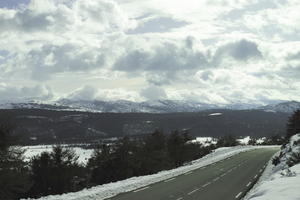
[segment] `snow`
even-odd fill
[[[195,143],[202,144],[204,146],[209,146],[211,144],[215,144],[217,143],[217,139],[212,137],[198,137],[190,142]]]
[[[289,143],[276,155],[280,155],[280,163],[276,166],[270,165],[271,171],[268,176],[263,179],[257,186],[248,193],[244,200],[286,200],[284,199],[291,200],[300,200],[300,192],[299,188],[300,182],[300,163],[297,164],[291,167],[287,166],[287,161],[293,152],[297,152],[300,153],[300,133],[291,138]],[[298,141],[298,144],[294,143]]]
[[[209,114],[209,116],[219,116],[223,114],[221,113],[213,113]]]
[[[257,145],[258,144],[261,144],[266,141],[267,138],[265,137],[263,137],[256,140]]]
[[[290,177],[288,174],[283,175],[282,172],[278,172],[272,175],[271,179],[268,181],[263,182],[257,189],[257,190],[252,196],[249,200],[285,200],[283,199],[292,200],[299,200],[300,198],[300,192],[299,188],[300,180],[300,164],[299,164],[289,168],[293,172]]]
[[[25,161],[29,161],[33,156],[36,156],[42,153],[43,152],[51,152],[52,150],[52,145],[39,145],[35,146],[25,146],[20,149],[26,150],[24,154],[25,158]],[[82,164],[86,164],[88,160],[91,156],[93,152],[93,149],[85,149],[78,147],[73,147],[72,149],[74,150],[77,156],[79,156],[78,161],[78,162]],[[64,147],[68,148],[67,144],[66,146],[65,144]]]
[[[241,139],[237,139],[240,144],[242,144],[247,145],[251,139],[250,136],[248,136],[246,137]]]
[[[59,195],[52,195],[40,198],[39,200],[57,200],[61,199],[68,200],[93,200],[95,199],[100,200],[112,197],[118,194],[135,190],[157,182],[159,182],[188,172],[210,164],[214,163],[232,156],[242,152],[251,150],[259,148],[266,148],[268,147],[248,146],[237,146],[235,147],[225,147],[219,148],[204,157],[197,160],[193,161],[187,165],[174,169],[170,170],[162,171],[156,174],[138,177],[134,177],[124,180],[112,183],[105,184],[80,191],[76,192]]]

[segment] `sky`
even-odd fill
[[[53,101],[63,98],[78,100],[125,100],[141,102],[161,99],[180,100],[222,104],[239,103],[268,103],[280,100],[300,100],[300,13],[300,5],[299,0],[139,0],[0,0],[0,102],[10,102],[34,100],[41,101]]]

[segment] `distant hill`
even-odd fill
[[[298,109],[300,109],[300,102],[294,101],[287,101],[289,102],[278,103],[280,104],[269,105],[256,108],[259,109],[271,112],[279,112],[288,113],[292,113]]]
[[[4,109],[0,111],[0,119],[9,118],[11,122],[15,127],[14,133],[19,136],[22,142],[27,143],[33,143],[74,142],[82,142],[86,141],[97,140],[101,138],[118,137],[126,135],[141,135],[150,133],[157,129],[161,129],[167,132],[174,130],[188,130],[193,136],[211,136],[216,137],[228,134],[240,136],[249,136],[260,137],[286,133],[285,132],[286,123],[289,113],[273,112],[266,112],[262,110],[225,110],[221,109],[196,112],[151,114],[149,113],[99,113],[72,111],[59,111],[40,109]]]

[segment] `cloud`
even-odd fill
[[[213,63],[217,65],[221,64],[223,60],[224,60],[229,57],[235,59],[233,60],[245,62],[251,59],[262,59],[262,54],[260,50],[258,49],[258,45],[254,42],[246,40],[247,39],[243,39],[238,41],[228,43],[219,47],[216,52],[213,59]]]
[[[31,50],[28,54],[26,59],[27,65],[32,72],[32,78],[39,80],[43,80],[47,79],[54,73],[70,71],[89,71],[96,68],[100,68],[104,65],[105,61],[104,55],[101,54],[101,50],[97,51],[97,50],[93,48],[83,47],[79,45],[65,44],[61,46],[48,44],[50,45],[45,45],[38,49]]]
[[[148,88],[144,89],[140,92],[141,96],[147,99],[148,100],[156,100],[163,99],[167,98],[167,96],[163,88],[156,86],[149,86]]]
[[[128,34],[137,34],[150,33],[161,32],[161,33],[170,31],[171,29],[178,28],[188,25],[188,22],[183,21],[181,20],[173,19],[172,17],[168,17],[158,16],[155,17],[151,16],[153,17],[148,17],[145,19],[140,20],[140,21],[136,28],[132,30],[128,31]]]
[[[203,53],[197,49],[194,49],[190,41],[188,44],[185,40],[179,42],[175,42],[164,40],[157,43],[156,41],[152,43],[148,41],[148,46],[137,48],[129,49],[122,55],[117,59],[113,66],[113,69],[116,70],[128,72],[139,71],[155,72],[179,71],[190,70],[201,67],[205,67],[208,63]]]
[[[292,54],[288,55],[286,59],[289,60],[299,60],[300,62],[300,51],[298,52],[296,52]]]
[[[263,0],[259,1],[239,0],[210,0],[205,1],[189,0],[185,1],[175,0],[171,3],[167,0],[149,0],[145,1],[125,0],[20,0],[26,5],[7,4],[6,8],[0,8],[0,81],[6,83],[17,96],[28,98],[35,96],[39,99],[47,96],[47,88],[37,88],[37,94],[30,90],[28,97],[20,91],[24,88],[35,88],[38,82],[50,86],[57,96],[78,99],[96,99],[113,100],[122,99],[138,101],[146,99],[163,98],[188,99],[210,102],[255,101],[262,101],[274,98],[287,99],[291,98],[300,99],[298,92],[300,88],[299,59],[299,1]],[[9,89],[2,89],[2,94],[9,99],[14,95],[9,94]]]
[[[142,99],[137,92],[133,91],[125,90],[127,89],[118,88],[109,90],[107,89],[99,89],[95,87],[87,85],[86,85],[72,92],[64,97],[65,98],[75,100],[86,100],[91,101],[95,100],[110,101],[119,100],[140,101]]]
[[[125,30],[134,27],[134,21],[130,21],[123,11],[119,8],[117,4],[112,1],[106,0],[78,0],[68,6],[62,2],[50,0],[33,0],[23,9],[14,10],[4,9],[0,9],[0,18],[1,32],[15,31],[26,32],[34,32],[57,31],[61,32],[70,31],[80,31],[92,33],[98,33],[108,31]]]
[[[54,96],[53,92],[49,86],[37,86],[29,87],[23,86],[21,87],[11,86],[4,83],[0,83],[0,101],[15,102],[17,102],[27,100],[42,100],[46,101],[47,100],[51,100]]]

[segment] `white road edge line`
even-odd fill
[[[175,178],[170,178],[172,179],[168,179],[163,182],[169,182],[175,180]]]
[[[146,187],[133,191],[135,193],[149,188],[149,186]]]
[[[262,172],[262,170],[261,168],[259,172]]]
[[[184,200],[182,199],[184,198],[180,197],[175,200]]]
[[[187,175],[194,173],[191,171],[186,173],[184,174]]]
[[[190,195],[194,193],[200,189],[198,188],[188,193],[188,195]]]
[[[252,182],[250,182],[245,186],[249,187],[250,186]]]
[[[242,194],[242,192],[238,193],[235,197],[237,200]]]
[[[256,179],[258,177],[257,173],[254,177]]]

